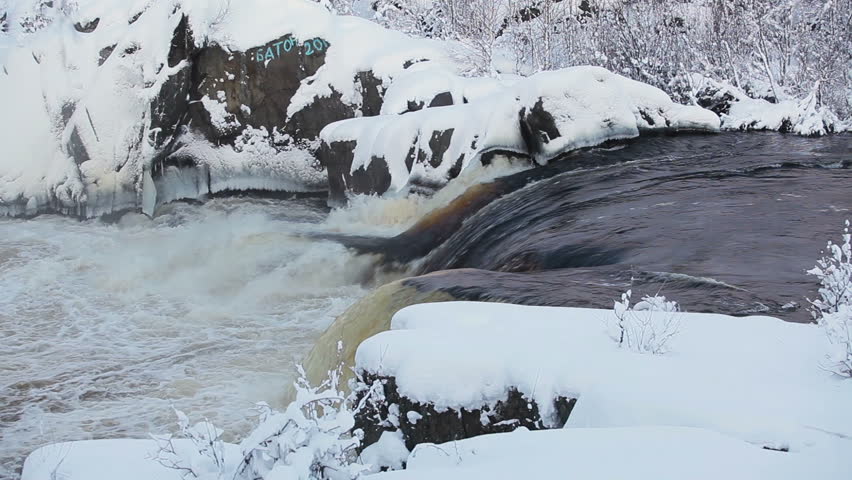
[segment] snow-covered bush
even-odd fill
[[[162,447],[157,459],[161,464],[181,472],[185,478],[196,478],[202,480],[280,480],[353,480],[369,468],[358,463],[355,450],[360,444],[360,437],[352,431],[355,423],[354,414],[345,395],[340,389],[341,368],[329,373],[329,378],[318,387],[310,386],[303,369],[299,367],[300,378],[295,382],[296,398],[283,412],[276,411],[264,403],[257,404],[259,419],[256,427],[240,444],[241,457],[234,471],[228,471],[226,465],[234,463],[233,459],[225,463],[223,444],[220,439],[222,432],[206,420],[191,428],[185,414],[178,412],[181,436],[192,441],[196,448],[189,457],[179,455],[174,448],[172,436],[154,437]]]
[[[189,418],[181,411],[175,410],[181,437],[190,440],[194,447],[191,459],[184,459],[175,447],[173,436],[169,435],[160,436],[152,435],[153,439],[158,443],[160,449],[156,458],[161,465],[176,470],[182,474],[183,478],[220,479],[226,474],[224,443],[221,439],[223,432],[206,419],[194,425],[190,424]]]
[[[359,0],[311,0],[320,4],[331,12],[337,14],[352,14],[356,10],[355,7]]]
[[[500,62],[500,72],[528,74],[578,65],[599,66],[662,89],[679,103],[697,102],[696,95],[703,86],[696,78],[705,78],[729,84],[752,99],[801,104],[801,127],[794,120],[787,130],[798,133],[819,134],[850,127],[852,117],[852,31],[849,14],[852,9],[852,0],[751,0],[739,1],[697,0],[673,2],[651,0],[373,0],[374,18],[385,25],[415,35],[456,41],[470,49],[471,74],[489,73],[496,57],[504,57],[515,62]],[[827,128],[816,124],[808,128],[807,121],[829,123]],[[507,72],[507,66],[514,64],[514,72]]]
[[[825,330],[834,348],[828,355],[828,368],[835,373],[852,378],[852,233],[850,233],[850,222],[846,220],[841,245],[828,241],[826,254],[808,274],[818,277],[821,285],[818,299],[811,301],[813,316]]]
[[[675,314],[678,310],[677,303],[673,301],[668,301],[662,296],[644,296],[640,302],[633,306],[629,305],[633,291],[629,290],[621,296],[621,301],[614,301],[614,320],[609,318],[607,327],[611,338],[618,343],[619,347],[628,349],[638,353],[663,354],[668,351],[667,343],[679,332],[680,322]]]

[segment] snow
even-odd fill
[[[398,470],[403,468],[404,463],[409,456],[409,452],[404,443],[401,432],[384,432],[378,442],[368,447],[361,453],[360,458],[361,462],[366,465],[371,465],[371,473],[377,473],[383,468],[388,468],[392,470]]]
[[[753,99],[744,97],[733,103],[728,114],[722,116],[723,128],[730,130],[771,130],[775,131],[785,129],[797,134],[810,136],[815,135],[824,135],[829,133],[829,127],[841,129],[838,119],[829,111],[817,107],[814,96],[812,95],[802,101],[786,100],[776,103],[771,103],[762,99]]]
[[[817,84],[809,95],[802,99],[782,98],[773,103],[761,98],[752,98],[740,89],[726,82],[718,82],[700,75],[693,75],[692,79],[697,91],[706,88],[716,92],[717,97],[729,96],[732,100],[728,113],[721,115],[721,126],[723,130],[746,131],[755,130],[786,131],[807,136],[817,136],[835,132],[850,131],[852,124],[841,122],[831,110],[820,105],[817,99]],[[765,95],[771,94],[767,85]]]
[[[566,151],[598,145],[609,140],[632,138],[647,130],[686,130],[719,131],[719,120],[714,113],[701,108],[675,104],[663,91],[596,67],[574,67],[554,72],[544,72],[522,80],[501,84],[497,81],[464,82],[450,74],[443,75],[433,70],[422,74],[417,89],[407,79],[389,91],[384,113],[403,112],[408,100],[427,101],[437,93],[449,90],[457,102],[461,96],[470,102],[446,107],[431,108],[401,115],[386,115],[345,120],[331,124],[321,132],[323,142],[357,141],[351,172],[367,167],[374,157],[382,157],[387,161],[391,175],[391,191],[401,191],[413,180],[444,184],[449,171],[458,159],[462,159],[462,169],[466,168],[486,152],[497,150],[529,154],[517,120],[520,112],[532,110],[540,100],[544,110],[553,115],[560,136],[544,139],[543,152],[532,152],[540,165]],[[427,162],[415,162],[411,173],[404,162],[412,146],[430,159],[432,151],[429,145],[433,133],[454,130],[450,144],[440,165],[434,167]],[[417,96],[414,92],[428,92],[426,96]]]
[[[720,315],[665,312],[636,312],[640,315],[675,316],[681,331],[669,341],[667,355],[638,354],[619,347],[608,335],[606,324],[614,319],[614,312],[589,309],[537,307],[462,302],[411,306],[395,315],[391,329],[361,343],[356,356],[357,371],[395,377],[400,394],[420,403],[433,403],[437,409],[477,408],[504,399],[511,386],[537,402],[545,420],[552,422],[553,400],[559,396],[579,398],[566,427],[605,428],[652,426],[685,426],[715,431],[760,446],[784,446],[795,452],[806,452],[836,438],[852,439],[852,415],[846,407],[852,399],[852,384],[824,370],[820,365],[830,346],[824,332],[815,325],[790,324],[770,317],[737,318]]]
[[[158,180],[156,191],[157,205],[181,198],[198,198],[203,195],[229,190],[243,190],[252,189],[276,191],[303,192],[320,191],[325,189],[327,176],[318,166],[315,158],[309,150],[292,145],[278,150],[271,145],[279,140],[277,131],[272,138],[264,126],[258,129],[247,127],[236,140],[234,146],[225,145],[216,147],[197,135],[189,134],[184,136],[173,155],[192,160],[199,168],[179,171],[176,167],[168,167]]]
[[[153,198],[146,174],[156,153],[150,142],[159,132],[151,127],[151,105],[165,81],[188,67],[184,62],[169,68],[167,60],[172,35],[183,15],[187,16],[197,45],[217,44],[229,50],[248,52],[288,33],[299,39],[324,38],[328,43],[325,65],[313,76],[303,81],[280,124],[319,97],[340,93],[344,101],[360,108],[360,95],[353,80],[357,72],[370,70],[388,85],[411,58],[446,60],[440,42],[412,39],[360,18],[333,15],[317,3],[304,0],[250,0],[235,2],[198,0],[126,2],[119,6],[109,0],[92,0],[64,9],[64,14],[48,8],[49,20],[35,33],[24,32],[14,20],[28,12],[23,3],[9,10],[11,31],[0,36],[0,100],[12,114],[0,117],[0,143],[5,149],[0,161],[0,215],[20,215],[54,211],[89,217],[127,208],[145,207],[146,211],[165,199],[190,195],[192,188],[173,187],[183,192]],[[212,191],[237,188],[313,191],[324,188],[325,179],[319,179],[311,150],[300,147],[268,155],[235,155],[228,151],[213,154],[213,145],[203,155],[213,155],[209,169]],[[221,96],[215,98],[206,97],[201,100],[219,130],[227,133],[241,126],[225,110]],[[86,24],[98,17],[99,23],[93,32],[77,32],[73,23]],[[72,151],[71,143],[84,144],[86,152]]]
[[[640,311],[646,315],[676,315],[682,327],[666,355],[638,354],[619,348],[606,333],[605,324],[612,311],[462,302],[417,305],[400,311],[393,319],[392,329],[365,341],[357,351],[357,369],[395,377],[400,393],[418,402],[432,402],[439,408],[477,407],[504,397],[509,387],[515,387],[540,406],[544,416],[554,395],[572,395],[579,399],[564,429],[531,432],[524,429],[505,434],[487,435],[441,445],[422,444],[408,455],[398,432],[389,432],[362,453],[360,462],[382,466],[407,469],[366,476],[377,480],[555,478],[569,476],[586,479],[638,478],[663,480],[849,478],[852,472],[852,415],[848,408],[852,395],[852,383],[819,367],[830,342],[816,325],[793,324],[767,317],[734,318],[722,315]],[[23,480],[48,479],[54,468],[66,480],[112,478],[156,480],[174,477],[175,473],[149,459],[157,446],[146,439],[64,443],[37,450],[26,461]],[[239,454],[238,446],[225,445],[228,477]],[[415,419],[413,412],[400,412]]]
[[[42,447],[31,454],[25,462],[21,480],[42,480],[54,478],[69,480],[114,480],[119,478],[126,480],[164,480],[181,478],[180,472],[163,466],[155,460],[159,448],[157,442],[150,440],[99,440],[61,443]],[[238,445],[225,444],[226,471],[235,472],[242,458]],[[175,449],[178,454],[187,455],[195,448],[189,440],[174,440]]]
[[[685,427],[668,427],[641,426],[630,428],[577,428],[532,432],[522,429],[506,434],[488,435],[437,446],[419,445],[408,459],[407,470],[376,475],[370,478],[377,480],[462,479],[574,478],[586,480],[637,479],[672,480],[709,480],[800,479],[809,478],[832,479],[848,478],[852,471],[852,462],[848,454],[849,441],[838,441],[807,454],[772,451],[711,431]]]

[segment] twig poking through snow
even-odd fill
[[[677,302],[667,301],[665,297],[657,295],[643,297],[641,301],[631,308],[630,301],[633,292],[629,290],[614,305],[615,322],[608,321],[608,328],[613,339],[619,346],[638,353],[663,354],[668,351],[667,345],[670,340],[679,333],[680,322],[675,314],[678,310]]]

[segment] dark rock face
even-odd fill
[[[437,107],[446,106],[450,106],[455,104],[452,94],[449,92],[444,92],[435,96],[429,105],[430,108]]]
[[[376,116],[380,114],[383,103],[385,93],[385,89],[381,80],[375,77],[372,72],[359,72],[357,79],[363,98],[362,112],[363,116]]]
[[[431,151],[431,155],[428,159],[429,164],[434,167],[440,166],[444,159],[444,155],[449,148],[455,129],[449,129],[444,131],[439,131],[433,132],[429,142],[429,146]]]
[[[77,128],[75,127],[72,132],[68,144],[68,151],[74,159],[76,164],[79,165],[91,159],[80,136]]]
[[[422,443],[443,443],[487,434],[511,432],[520,427],[525,427],[531,430],[541,430],[547,428],[540,414],[538,405],[515,389],[509,389],[506,399],[471,410],[466,409],[438,411],[432,404],[420,404],[400,395],[394,378],[388,377],[367,376],[364,380],[365,385],[379,385],[379,395],[373,394],[363,410],[356,415],[356,428],[364,432],[363,448],[376,443],[385,431],[400,431],[409,450]],[[550,425],[560,429],[567,421],[577,400],[560,397],[553,400],[557,418]],[[367,390],[358,392],[358,403],[368,394]]]
[[[328,167],[329,182],[337,192],[381,193],[390,186],[390,174],[383,159],[377,159],[366,168],[350,174],[352,145],[347,151],[340,146],[327,147],[325,156],[320,154],[316,140],[321,130],[331,123],[358,115],[371,116],[380,114],[385,91],[382,81],[368,71],[356,74],[352,81],[361,94],[362,102],[358,107],[343,102],[340,92],[317,98],[288,116],[292,100],[306,79],[315,75],[326,62],[326,51],[331,45],[323,38],[301,39],[286,35],[244,52],[231,51],[216,45],[197,48],[185,16],[174,31],[168,63],[170,67],[186,65],[165,83],[151,108],[152,128],[157,130],[153,140],[160,153],[155,161],[154,176],[163,169],[155,164],[179,163],[192,166],[192,159],[173,159],[185,133],[203,136],[212,145],[221,146],[234,145],[247,129],[266,129],[270,146],[279,152],[298,148],[330,161],[317,163],[316,168]],[[204,103],[218,102],[222,107],[216,115],[211,115]]]
[[[196,100],[203,98],[219,99],[219,92],[224,92],[226,109],[240,125],[250,125],[256,128],[264,127],[271,131],[276,128],[284,128],[287,132],[304,138],[315,137],[318,132],[317,126],[331,118],[338,120],[352,115],[351,108],[347,111],[337,98],[329,99],[324,107],[307,113],[285,125],[286,113],[293,97],[304,79],[313,75],[325,62],[325,50],[307,55],[305,46],[312,42],[299,43],[293,36],[288,35],[249,52],[229,52],[217,45],[202,50],[194,64],[191,97]],[[223,140],[211,123],[202,103],[192,103],[193,126],[203,125],[210,140]],[[326,119],[314,117],[318,114],[327,115]],[[264,52],[270,52],[273,58],[266,57]],[[256,60],[262,55],[262,61]],[[249,109],[242,109],[243,104]]]
[[[361,167],[354,172],[350,172],[354,156],[355,142],[334,142],[329,145],[324,143],[320,147],[318,154],[321,164],[328,171],[329,187],[329,204],[334,205],[342,205],[346,203],[346,193],[350,192],[358,194],[376,194],[384,193],[389,188],[391,180],[390,172],[386,161],[379,157],[374,157],[367,168]]]
[[[520,111],[520,130],[526,144],[529,153],[534,156],[542,152],[544,146],[552,140],[560,137],[561,135],[551,114],[544,109],[543,100],[541,98],[529,111],[525,108]]]
[[[718,115],[728,114],[733,103],[736,102],[736,98],[727,90],[712,85],[708,85],[700,90],[696,95],[698,105],[712,111]]]
[[[346,141],[342,142],[333,142],[329,145],[323,142],[317,154],[323,167],[327,168],[329,180],[329,202],[332,206],[345,204],[347,194],[383,194],[389,189],[391,182],[390,170],[386,159],[374,156],[366,168],[361,167],[351,172],[352,163],[354,159],[355,141]],[[434,168],[439,167],[445,160],[445,154],[449,148],[455,129],[431,132],[429,143],[430,152],[418,149],[414,146],[418,143],[417,139],[412,140],[412,146],[405,159],[406,168],[411,172],[415,164],[427,164]],[[413,176],[410,180],[411,187],[431,190],[440,187],[433,182]],[[447,180],[454,178],[460,174],[463,156],[450,168]]]
[[[116,44],[102,48],[99,53],[99,58],[98,65],[100,66],[104,64],[109,58],[112,54],[116,47]]]
[[[95,31],[100,22],[100,18],[95,18],[94,20],[87,22],[83,24],[79,23],[80,22],[74,24],[75,30],[81,33],[91,33]]]

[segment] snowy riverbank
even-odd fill
[[[679,327],[662,355],[643,354],[620,348],[609,333],[615,314],[608,310],[514,306],[505,304],[445,303],[413,306],[395,315],[391,330],[372,337],[359,347],[356,363],[358,372],[394,379],[398,395],[425,410],[407,411],[391,408],[397,417],[387,419],[387,429],[405,431],[405,425],[430,421],[422,415],[427,407],[436,411],[475,409],[494,405],[515,388],[539,408],[543,420],[553,417],[552,400],[563,395],[578,399],[564,429],[483,436],[436,447],[421,444],[408,456],[399,436],[387,437],[368,456],[389,464],[405,460],[410,470],[379,475],[375,478],[510,478],[534,472],[542,476],[557,476],[573,470],[582,478],[609,478],[633,472],[640,478],[678,479],[689,478],[846,478],[852,474],[852,460],[844,452],[852,450],[852,416],[847,408],[852,399],[852,383],[821,368],[829,340],[817,325],[790,324],[770,317],[733,318],[722,315],[637,311],[645,319],[673,318]],[[154,480],[171,476],[175,472],[148,463],[146,470],[120,467],[98,477],[90,472],[104,450],[91,442],[71,446],[54,446],[34,453],[26,463],[24,480],[37,480],[55,469],[68,479],[120,478]],[[134,460],[126,465],[138,465],[154,442],[117,441],[100,445]]]

